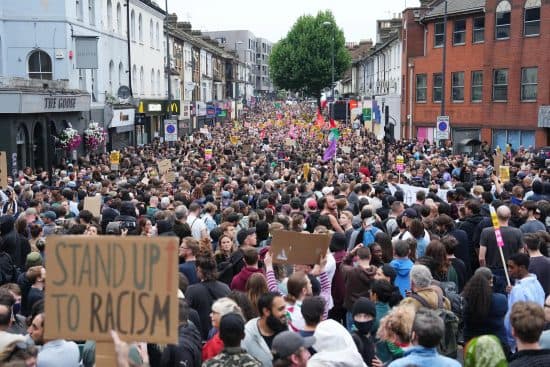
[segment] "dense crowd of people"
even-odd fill
[[[58,316],[44,313],[48,237],[60,234],[91,236],[173,236],[179,238],[179,339],[176,345],[126,344],[112,332],[120,366],[294,366],[470,366],[550,366],[550,173],[531,147],[501,147],[495,151],[485,142],[479,151],[471,154],[454,154],[450,143],[443,146],[417,140],[388,142],[388,160],[384,161],[384,141],[376,138],[372,128],[356,120],[349,124],[322,123],[314,106],[260,103],[253,107],[240,120],[205,127],[173,144],[156,141],[149,145],[123,148],[118,165],[112,165],[107,153],[88,154],[51,171],[27,168],[0,191],[0,366],[94,366],[95,341],[45,340],[44,321]],[[274,262],[270,247],[274,232],[282,230],[330,235],[330,249],[314,264],[282,264]],[[101,196],[100,216],[84,209],[85,197]],[[509,166],[509,177],[503,177],[495,165],[497,156],[501,165]],[[159,162],[170,160],[169,172],[160,172]],[[334,153],[324,154],[336,139]],[[398,165],[397,156],[403,156],[403,168]]]

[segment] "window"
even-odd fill
[[[453,44],[456,45],[461,45],[465,44],[466,38],[466,20],[464,19],[454,20]]]
[[[483,72],[481,71],[472,71],[471,78],[471,101],[474,102],[481,102],[482,100],[483,78]]]
[[[135,14],[134,10],[131,11],[130,22],[130,30],[131,40],[134,41],[135,41],[136,37],[135,36]]]
[[[509,1],[505,0],[499,3],[496,10],[496,20],[495,39],[508,39],[510,36],[511,11],[511,6]]]
[[[159,95],[163,94],[161,93],[160,84],[160,78],[161,78],[160,74],[160,70],[157,70],[156,87],[157,90]]]
[[[493,73],[493,101],[507,101],[508,76],[508,69],[496,69]]]
[[[435,73],[437,74],[433,74],[433,94],[432,98],[433,102],[441,102],[442,98],[442,94],[443,78],[441,73]]]
[[[114,75],[114,62],[111,60],[109,64],[109,72],[108,76],[109,76],[109,91],[112,95],[113,93],[114,87],[113,83]]]
[[[89,21],[89,22],[91,25],[95,25],[95,0],[88,0]]]
[[[159,24],[157,21],[156,26],[156,48],[159,49],[160,49],[160,31]]]
[[[124,67],[122,62],[120,62],[118,66],[118,85],[121,86],[123,85]]]
[[[529,68],[522,68],[521,73],[521,101],[536,101],[537,97],[538,67],[531,67]]]
[[[30,54],[28,61],[28,70],[29,78],[31,79],[52,80],[53,73],[52,72],[52,62],[50,56],[46,52],[42,51],[35,51]]]
[[[122,21],[121,4],[119,3],[117,3],[116,14],[116,19],[117,29],[118,33],[122,33]]]
[[[107,3],[107,31],[109,32],[113,30],[112,8],[112,4],[111,0],[108,0]]]
[[[139,14],[138,19],[138,30],[139,42],[142,43],[143,43],[143,23],[142,16],[143,15]]]
[[[144,70],[143,65],[140,69],[139,82],[140,83],[139,88],[140,94],[142,95],[146,94],[144,92]]]
[[[76,14],[77,20],[82,21],[83,19],[83,1],[85,0],[76,0]]]
[[[444,40],[445,24],[442,22],[436,22],[438,23],[434,23],[434,47],[442,47],[444,44]]]
[[[416,101],[419,102],[426,102],[427,98],[427,78],[426,74],[417,74],[416,77]]]
[[[464,100],[464,72],[453,72],[452,75],[452,98],[453,102],[463,102]]]
[[[137,74],[137,70],[136,65],[133,65],[132,70],[132,91],[134,92],[138,91],[138,93],[135,94],[139,94],[139,90],[138,90],[137,79],[138,75]]]
[[[153,20],[151,19],[149,24],[150,38],[150,47],[153,48],[155,47],[154,40],[154,29]]]
[[[485,19],[482,15],[482,17],[475,17],[473,20],[473,37],[472,42],[475,43],[479,43],[484,42],[484,33]]]
[[[526,147],[535,146],[535,131],[531,130],[523,130],[501,129],[494,129],[492,135],[492,140],[493,148],[496,148],[498,146],[503,150],[506,144],[511,144],[513,149],[517,149],[521,146]]]
[[[524,23],[524,36],[538,36],[540,33],[540,14],[541,0],[528,0],[525,2]]]
[[[150,77],[151,95],[154,95],[156,91],[155,90],[155,74],[154,69],[151,69]]]

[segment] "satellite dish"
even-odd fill
[[[125,100],[127,100],[129,97],[130,99],[131,92],[129,87],[123,85],[118,88],[117,95],[120,99]]]

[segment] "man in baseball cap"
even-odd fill
[[[306,367],[308,361],[311,355],[308,350],[315,342],[315,338],[313,336],[309,337],[303,337],[296,333],[289,331],[285,331],[278,334],[274,339],[272,345],[272,350],[274,365],[277,361],[282,360],[288,363],[288,366],[295,367]]]

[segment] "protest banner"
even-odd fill
[[[171,171],[168,171],[165,176],[166,182],[171,183],[177,182],[176,181],[176,177],[175,172]]]
[[[325,234],[314,234],[289,231],[275,231],[273,235],[271,246],[271,250],[274,263],[295,264],[318,264],[322,256],[326,254],[331,239],[331,235]]]
[[[507,269],[507,264],[505,260],[502,248],[504,247],[504,244],[500,227],[498,220],[497,215],[495,208],[491,205],[489,205],[491,219],[494,229],[496,238],[497,246],[499,250],[500,256],[505,274],[508,286],[512,285],[511,284],[509,276]]]
[[[427,188],[413,186],[406,184],[400,184],[395,186],[390,184],[388,187],[393,196],[398,189],[403,191],[404,200],[404,204],[409,205],[413,205],[416,201],[416,195],[418,191],[423,191],[427,194],[429,193],[429,189]],[[448,200],[447,199],[447,194],[449,190],[439,188],[436,195],[444,201]]]
[[[0,188],[6,188],[8,185],[8,177],[7,158],[7,154],[5,151],[1,151],[0,154]]]
[[[400,155],[399,154],[396,158],[396,169],[398,173],[400,173],[404,172],[405,168],[404,163],[404,157]]]
[[[499,176],[502,182],[509,182],[510,180],[510,173],[509,166],[500,166],[499,169]]]
[[[212,159],[213,151],[211,148],[206,148],[205,151],[205,160],[209,160]]]
[[[115,330],[124,341],[140,341],[163,344],[176,344],[178,339],[178,301],[177,297],[178,277],[177,265],[178,239],[174,237],[158,237],[80,236],[53,236],[48,238],[46,253],[48,260],[48,276],[46,281],[45,304],[45,312],[51,317],[45,325],[45,339],[94,340],[100,342],[112,342],[110,330]]]
[[[500,168],[503,164],[503,156],[500,150],[497,150],[495,155],[493,156],[494,158],[494,171],[497,176],[500,177]]]
[[[99,217],[101,214],[101,210],[102,200],[101,196],[97,195],[96,196],[90,197],[85,197],[84,200],[84,204],[83,209],[86,210],[90,211],[93,215],[95,217]]]
[[[167,172],[171,170],[172,166],[172,164],[170,160],[169,159],[165,159],[158,162],[158,164],[159,174],[162,175],[166,174]]]

